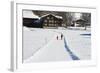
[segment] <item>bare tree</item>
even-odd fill
[[[72,25],[73,20],[74,16],[73,18],[74,14],[73,12],[68,12],[66,13],[67,21],[67,25],[70,26]]]
[[[91,13],[82,13],[82,20],[83,18],[86,22],[83,24],[85,28],[85,30],[88,28],[86,27],[91,25]]]

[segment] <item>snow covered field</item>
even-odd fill
[[[50,31],[46,31],[43,29],[39,29],[31,28],[23,27],[23,60],[24,60],[28,58],[33,55],[34,55],[35,51],[36,52],[41,48],[47,44],[49,40],[50,41],[51,40],[55,33],[55,32]]]
[[[91,58],[91,33],[90,28],[87,30],[79,29],[79,30],[75,28],[69,29],[45,29],[35,28],[31,28],[23,27],[23,59],[25,63],[35,62],[39,62],[56,61],[63,61],[80,60],[87,60]],[[61,41],[61,38],[57,39],[56,40],[57,34],[59,38],[61,34],[61,32],[64,36],[64,37]]]

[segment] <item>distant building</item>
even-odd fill
[[[86,24],[86,20],[82,19],[77,19],[79,20],[72,21],[74,22],[74,26],[77,27],[84,26]]]

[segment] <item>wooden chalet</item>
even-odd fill
[[[83,19],[79,19],[75,21],[74,22],[74,26],[84,26],[84,25],[86,22],[87,21]]]
[[[47,14],[40,17],[36,15],[31,11],[23,11],[23,26],[31,27],[36,28],[50,27],[57,27],[62,26],[62,21],[63,21],[61,16],[57,16],[52,14]]]
[[[40,18],[44,20],[43,25],[45,27],[57,27],[62,26],[62,22],[63,20],[61,16],[57,16],[53,14],[48,14],[43,16]]]

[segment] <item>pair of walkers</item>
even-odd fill
[[[63,38],[63,34],[60,35],[61,41]],[[58,34],[56,38],[58,40],[59,39]]]

